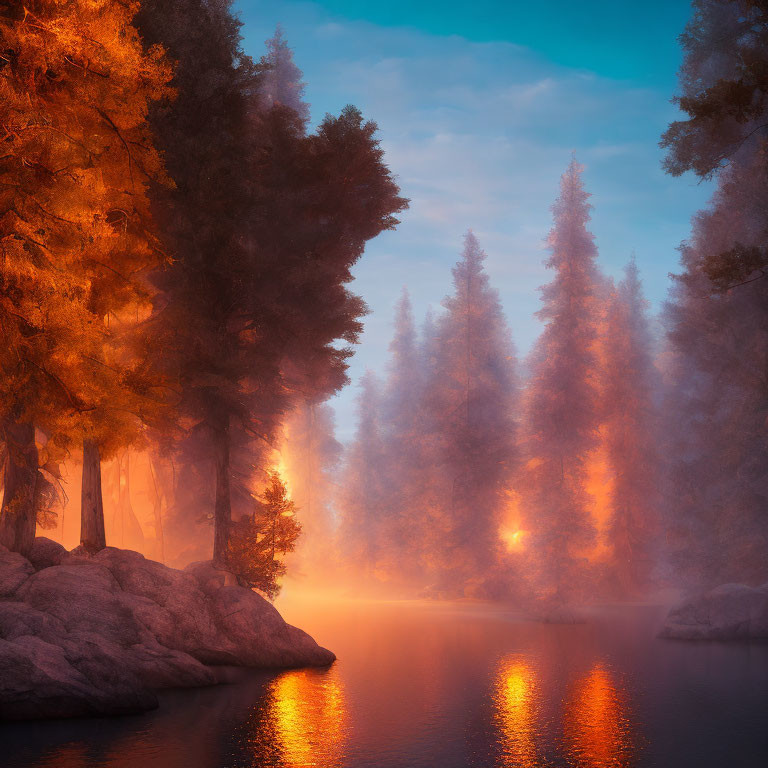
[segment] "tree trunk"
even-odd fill
[[[213,563],[222,566],[226,565],[228,553],[231,518],[230,477],[230,438],[228,422],[224,427],[217,432],[216,467],[216,486],[215,495]]]
[[[162,498],[160,488],[157,477],[159,472],[155,467],[153,456],[150,454],[148,458],[149,463],[149,467],[153,482],[155,494],[153,507],[154,521],[155,537],[158,543],[161,562],[165,564],[164,532],[162,518]]]
[[[91,554],[100,551],[106,547],[101,476],[101,463],[98,446],[92,440],[85,440],[83,444],[83,461],[81,507],[81,530],[80,541],[82,546]]]
[[[34,427],[30,424],[13,423],[6,428],[5,432],[7,453],[2,508],[0,512],[0,544],[11,550],[26,556],[31,550],[36,531],[35,490],[38,472],[38,459]]]

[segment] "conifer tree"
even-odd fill
[[[149,103],[169,96],[170,68],[159,47],[144,52],[132,23],[137,3],[33,1],[8,7],[0,15],[3,55],[0,72],[0,117],[5,130],[0,235],[4,254],[0,268],[0,318],[5,352],[2,363],[5,441],[8,447],[8,466],[0,531],[0,542],[17,551],[28,552],[35,534],[35,503],[42,498],[34,427],[48,435],[46,462],[61,458],[62,452],[79,443],[84,446],[83,544],[94,550],[105,546],[100,487],[100,455],[132,439],[140,428],[140,411],[153,379],[125,341],[127,311],[137,313],[148,306],[150,291],[142,276],[163,262],[151,228],[146,191],[149,180],[164,181],[160,158],[153,146],[146,120]]]
[[[293,54],[284,36],[282,27],[278,25],[272,38],[266,41],[267,53],[260,61],[263,73],[259,86],[259,91],[263,104],[262,108],[268,110],[275,105],[281,105],[294,111],[303,126],[309,121],[309,105],[303,100],[305,85],[302,81],[302,72],[293,60]]]
[[[419,352],[411,303],[408,291],[404,289],[396,308],[394,335],[389,347],[389,371],[382,403],[383,442],[386,459],[384,470],[389,491],[386,515],[382,522],[382,536],[386,543],[384,558],[391,577],[411,586],[417,576],[424,534],[419,517],[419,502],[425,477],[424,430],[425,422],[421,399],[423,394],[423,367]]]
[[[177,191],[158,199],[168,246],[177,260],[160,285],[167,299],[158,332],[165,342],[163,357],[180,381],[183,434],[172,448],[180,455],[179,511],[186,521],[203,516],[214,522],[214,560],[225,565],[232,514],[247,510],[253,480],[265,471],[285,415],[299,400],[288,370],[292,365],[313,383],[313,397],[334,392],[346,382],[346,361],[351,352],[337,341],[356,341],[365,304],[346,288],[352,266],[361,255],[366,241],[396,223],[394,214],[405,205],[383,161],[374,124],[365,122],[357,110],[347,107],[338,118],[327,116],[314,134],[307,136],[299,113],[279,101],[266,105],[259,95],[265,73],[241,52],[238,24],[227,3],[210,0],[146,0],[139,25],[146,42],[161,42],[178,62],[174,83],[180,95],[169,109],[156,112],[153,122]],[[212,464],[216,481],[209,482]],[[212,499],[207,486],[216,488]]]
[[[625,269],[625,277],[612,296],[608,310],[604,347],[602,396],[605,440],[612,478],[609,541],[612,551],[611,581],[616,582],[624,596],[637,597],[647,591],[652,581],[652,574],[659,550],[659,518],[660,504],[659,487],[660,465],[657,447],[659,436],[655,401],[658,384],[652,353],[652,342],[638,270],[634,256]]]
[[[768,194],[766,190],[766,45],[768,21],[764,4],[741,0],[695,0],[693,15],[681,39],[685,56],[681,71],[679,104],[689,117],[672,124],[661,142],[669,151],[665,166],[675,176],[691,169],[701,177],[717,179],[717,189],[709,206],[694,218],[692,236],[682,247],[681,273],[676,275],[664,317],[669,342],[664,452],[669,458],[664,508],[670,558],[676,576],[690,589],[736,581],[759,584],[768,579],[768,518],[764,512],[768,489],[766,423],[768,404],[766,325]]]
[[[233,526],[233,531],[229,544],[228,565],[243,585],[263,591],[270,599],[274,599],[280,591],[280,577],[287,572],[283,557],[294,550],[302,528],[296,518],[296,504],[289,495],[285,484],[276,471],[268,474],[268,483],[261,497],[253,500],[253,511]]]
[[[473,233],[466,234],[462,257],[453,269],[454,293],[443,301],[446,312],[438,321],[432,374],[426,385],[425,403],[434,432],[441,477],[441,501],[433,522],[433,535],[439,536],[441,544],[432,554],[439,588],[455,594],[480,594],[498,559],[499,535],[504,487],[516,460],[516,428],[514,419],[516,388],[513,351],[497,293],[491,288],[484,267],[485,255]]]
[[[327,576],[334,557],[333,545],[336,527],[332,507],[334,484],[333,473],[340,461],[342,446],[334,437],[334,411],[329,405],[304,402],[289,415],[284,426],[280,454],[290,482],[291,494],[297,506],[297,518],[302,527],[303,534],[298,544],[296,554],[298,565],[305,573]]]
[[[586,489],[588,457],[597,444],[598,408],[596,387],[597,363],[596,353],[599,273],[596,264],[597,250],[587,226],[591,207],[581,179],[582,167],[573,159],[561,180],[560,195],[553,207],[554,226],[549,239],[550,256],[545,265],[556,272],[554,279],[542,289],[543,307],[536,315],[546,324],[529,360],[530,376],[526,396],[525,417],[526,466],[523,476],[523,507],[526,529],[530,531],[532,545],[539,554],[542,595],[560,601],[573,597],[583,586],[582,564],[587,548],[593,544],[595,531],[590,516],[590,500]]]
[[[382,545],[381,535],[382,521],[388,501],[386,491],[386,476],[382,471],[384,459],[384,450],[380,415],[381,399],[380,385],[374,373],[368,370],[360,381],[361,390],[357,400],[357,428],[354,439],[346,456],[340,496],[340,513],[339,546],[349,564],[353,565],[369,582],[375,579],[380,558]]]

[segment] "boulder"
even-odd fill
[[[137,712],[156,707],[155,689],[212,685],[225,678],[209,664],[274,668],[328,665],[336,658],[331,652],[319,647],[309,635],[285,623],[275,608],[252,590],[234,585],[233,575],[216,569],[209,563],[199,563],[181,572],[134,553],[109,547],[93,555],[79,548],[68,554],[48,539],[38,538],[32,550],[35,564],[0,547],[0,719],[44,718]]]
[[[252,667],[285,668],[304,666],[328,666],[335,660],[335,654],[319,646],[308,634],[284,621],[277,610],[265,599],[251,590],[243,587],[229,586],[220,588],[215,594],[212,604],[217,622],[235,646],[238,663],[243,666]]]
[[[108,547],[91,558],[93,562],[108,568],[122,589],[124,603],[129,604],[132,614],[144,624],[161,644],[191,655],[205,663],[216,664],[237,664],[233,645],[215,622],[210,602],[193,575],[144,558],[140,553]]]
[[[30,554],[28,555],[28,559],[36,570],[38,570],[60,564],[68,554],[67,550],[59,543],[45,537],[37,537],[34,541]]]
[[[660,633],[661,637],[686,640],[768,640],[768,584],[755,588],[739,584],[726,584],[684,601],[671,610]]]
[[[238,586],[238,581],[236,576],[230,572],[214,565],[212,561],[199,561],[188,564],[184,570],[195,578],[202,590],[209,595],[224,586]]]
[[[34,573],[34,569],[31,563],[18,553],[11,552],[0,544],[0,598],[6,598],[12,596],[27,579]]]
[[[157,699],[154,693],[142,684],[127,669],[113,669],[108,676],[90,679],[70,663],[61,647],[32,636],[22,636],[11,642],[0,639],[0,719],[11,720],[126,714],[149,710],[157,707]]]

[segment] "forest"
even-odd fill
[[[347,371],[368,307],[349,285],[367,242],[397,225],[409,202],[386,162],[376,124],[351,105],[311,127],[302,74],[279,27],[257,61],[243,51],[239,21],[228,0],[31,0],[0,3],[0,107],[3,151],[0,157],[0,416],[3,468],[0,544],[27,556],[38,533],[92,555],[109,546],[131,549],[176,568],[207,558],[272,599],[286,577],[313,588],[405,597],[488,599],[529,607],[637,600],[674,588],[689,592],[733,581],[756,586],[768,580],[768,403],[767,184],[768,6],[760,0],[698,0],[681,40],[685,56],[676,103],[682,114],[661,137],[666,172],[716,181],[712,202],[694,217],[660,317],[652,314],[643,293],[641,266],[630,251],[622,280],[605,277],[591,228],[588,174],[574,155],[552,195],[552,228],[546,241],[551,280],[540,290],[541,333],[531,353],[519,360],[498,293],[488,278],[481,239],[469,228],[452,272],[453,292],[423,319],[414,317],[405,273],[386,368],[359,381],[357,433],[346,447],[336,439],[330,398],[350,382]]]

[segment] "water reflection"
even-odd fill
[[[506,767],[533,768],[542,765],[538,756],[537,737],[541,712],[538,675],[532,663],[523,656],[515,655],[502,660],[497,677],[494,698],[495,717],[501,734],[501,764]]]
[[[566,699],[563,723],[565,746],[570,765],[586,768],[624,768],[632,765],[634,752],[631,723],[628,716],[627,693],[619,688],[608,666],[603,663],[596,663],[587,675],[576,681]]]
[[[255,766],[279,766],[283,768],[298,768],[302,766],[313,766],[317,768],[335,768],[341,765],[346,739],[346,715],[343,689],[335,666],[328,670],[297,670],[284,673],[273,680],[269,685],[264,699],[253,713],[248,726],[249,740],[252,746]]]

